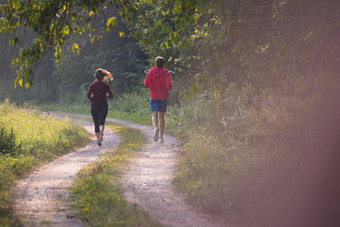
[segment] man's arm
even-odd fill
[[[166,88],[167,90],[171,90],[172,88],[173,83],[171,79],[171,75],[170,72],[167,72],[166,77]]]
[[[144,85],[145,87],[149,87],[148,81],[149,77],[149,72],[148,72],[144,81]]]

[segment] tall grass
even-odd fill
[[[289,184],[304,156],[300,148],[303,143],[308,125],[315,120],[315,113],[322,100],[320,99],[321,87],[315,86],[313,92],[304,84],[295,84],[295,87],[285,86],[260,92],[256,92],[252,87],[237,88],[231,84],[226,90],[225,96],[221,99],[214,98],[214,94],[204,94],[179,108],[171,108],[171,112],[168,114],[170,123],[169,128],[173,133],[177,135],[183,145],[182,153],[173,183],[177,189],[187,194],[189,200],[195,204],[199,209],[226,217],[230,220],[237,222],[247,213],[252,212],[258,208],[260,203]]]
[[[14,144],[8,149],[2,149],[0,156],[0,225],[9,225],[12,223],[11,216],[11,209],[8,190],[12,183],[34,167],[54,158],[69,151],[75,147],[85,143],[89,138],[88,134],[79,126],[72,123],[67,120],[56,120],[46,114],[41,114],[33,109],[21,109],[6,101],[0,104],[0,121],[2,126],[1,135],[1,139],[9,135],[11,139],[6,141]]]

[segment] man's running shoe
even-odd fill
[[[164,143],[164,139],[163,138],[159,138],[159,143],[162,144]]]
[[[159,133],[159,129],[156,127],[154,130],[153,138],[156,143],[158,141]]]

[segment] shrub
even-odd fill
[[[9,154],[13,155],[16,151],[19,146],[16,142],[16,137],[13,131],[13,128],[11,128],[9,132],[6,127],[6,125],[2,122],[0,122],[0,152],[3,154]]]

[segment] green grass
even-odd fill
[[[108,99],[109,111],[107,117],[131,121],[147,125],[151,125],[151,114],[149,106],[149,100],[145,90],[143,93],[139,93],[135,92],[130,94],[115,95],[114,99]],[[91,107],[89,102],[85,96],[80,96],[78,102],[72,103],[47,103],[39,105],[42,110],[49,111],[57,111],[77,113],[86,114],[91,115],[90,111]]]
[[[132,113],[127,112],[118,110],[113,107],[112,107],[109,102],[109,111],[107,116],[108,118],[112,118],[131,121],[147,125],[151,125],[151,113],[147,112],[140,113],[136,112]],[[90,109],[91,108],[90,104],[66,104],[60,105],[62,104],[49,103],[51,104],[43,104],[39,105],[39,108],[46,111],[57,111],[73,113],[77,113],[90,115],[91,114]]]
[[[122,187],[119,181],[129,158],[145,144],[146,140],[145,136],[137,130],[120,126],[107,124],[107,126],[115,132],[119,134],[121,141],[120,145],[101,156],[101,160],[89,165],[80,171],[72,186],[72,190],[75,195],[75,206],[79,211],[79,218],[86,220],[87,225],[92,226],[162,226],[151,219],[143,210],[136,206],[127,202],[122,195]]]
[[[33,109],[21,109],[6,101],[0,104],[0,122],[2,122],[3,128],[1,137],[12,132],[14,140],[15,146],[12,146],[12,151],[8,150],[2,150],[0,154],[0,226],[12,225],[11,209],[9,189],[13,182],[35,167],[67,152],[76,147],[86,143],[89,139],[89,135],[83,130],[81,126],[72,123],[67,120],[57,120],[46,114],[41,114]]]

